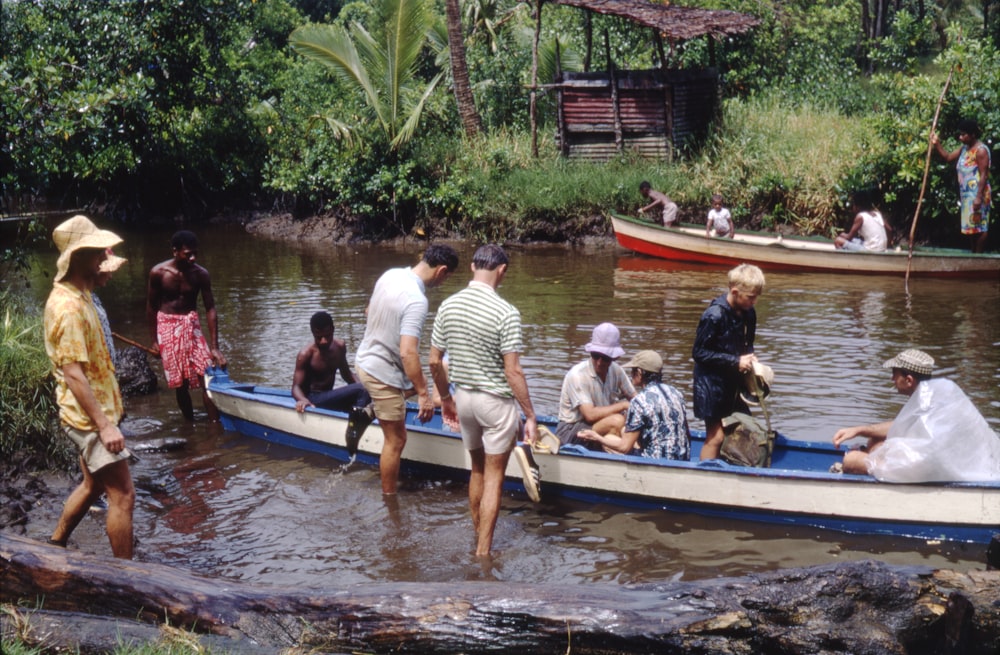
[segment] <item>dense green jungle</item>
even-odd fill
[[[946,84],[938,125],[946,148],[956,149],[954,123],[963,116],[978,119],[987,145],[1000,133],[1000,1],[989,0],[695,0],[689,6],[747,14],[758,21],[748,32],[669,41],[633,21],[558,4],[504,0],[212,0],[86,3],[52,0],[3,2],[0,92],[3,214],[80,209],[105,222],[201,221],[222,215],[254,216],[256,212],[333,217],[343,226],[344,238],[383,239],[412,234],[517,241],[565,241],[608,232],[607,211],[633,213],[640,205],[638,182],[647,179],[678,202],[683,218],[702,221],[713,193],[721,193],[739,226],[831,236],[849,221],[847,200],[853,190],[871,189],[899,235],[908,235],[928,162],[928,135]],[[684,144],[672,161],[648,160],[626,150],[604,163],[564,159],[556,143],[556,98],[545,85],[560,71],[606,71],[610,65],[623,70],[718,68],[721,104],[710,131]],[[931,157],[916,237],[950,246],[957,238],[956,190],[952,166]],[[5,235],[4,260],[9,265],[19,254]],[[537,65],[533,45],[539,6]]]

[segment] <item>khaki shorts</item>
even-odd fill
[[[357,374],[371,398],[374,405],[375,416],[381,421],[403,421],[406,417],[406,398],[404,390],[388,385],[371,376],[361,369],[357,368]]]
[[[128,460],[131,456],[131,452],[126,448],[117,454],[110,453],[100,440],[99,431],[82,431],[64,424],[62,426],[69,438],[75,445],[90,473],[95,473],[107,465],[124,460]]]
[[[510,452],[521,430],[521,418],[516,401],[512,398],[506,398],[482,391],[473,391],[457,388],[454,394],[463,442],[467,450],[483,449],[488,455],[498,455]]]

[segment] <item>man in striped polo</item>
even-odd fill
[[[433,326],[431,341],[430,366],[435,385],[442,397],[442,413],[445,419],[459,420],[464,444],[471,454],[472,466],[469,488],[470,507],[477,538],[476,557],[489,556],[500,508],[505,471],[521,427],[520,410],[525,416],[524,439],[527,444],[534,442],[537,432],[537,422],[518,355],[523,349],[520,314],[515,307],[500,297],[496,292],[507,271],[509,258],[500,245],[488,244],[477,249],[472,260],[473,279],[466,288],[446,299],[439,308]],[[537,480],[529,477],[525,481],[537,499]],[[455,386],[455,398],[448,391],[449,375]],[[443,358],[446,351],[449,359],[448,372],[444,369]]]

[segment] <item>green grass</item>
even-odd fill
[[[51,365],[44,348],[42,320],[39,309],[32,307],[10,290],[0,292],[0,414],[3,418],[4,429],[0,433],[0,458],[9,463],[18,454],[38,457],[45,466],[60,467],[70,464],[74,459],[66,440],[59,437],[57,425],[57,410],[54,400],[54,380],[51,375]]]
[[[429,156],[437,159],[453,192],[452,227],[467,235],[482,238],[518,239],[530,234],[541,223],[562,223],[561,230],[572,236],[574,221],[585,234],[595,217],[612,212],[634,214],[643,201],[637,187],[643,179],[672,197],[680,207],[682,219],[703,221],[713,193],[721,193],[739,226],[773,228],[781,223],[797,233],[831,235],[847,214],[843,203],[851,190],[841,186],[862,156],[885,148],[866,121],[843,116],[836,111],[808,105],[791,107],[774,98],[727,101],[720,126],[693,156],[669,162],[648,160],[626,154],[606,164],[560,158],[549,130],[539,132],[539,158],[531,157],[530,135],[500,131],[475,142],[440,146]]]
[[[116,646],[109,652],[113,655],[214,655],[227,655],[230,651],[210,648],[201,643],[199,635],[190,631],[164,624],[159,626],[159,634],[157,640],[144,643],[127,641],[119,634]],[[0,613],[5,614],[9,632],[0,641],[0,651],[6,655],[40,655],[44,653],[54,652],[52,648],[31,645],[40,641],[44,643],[44,635],[36,634],[30,618],[31,610],[10,604],[5,604],[0,607]]]

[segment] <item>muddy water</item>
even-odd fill
[[[139,558],[252,581],[319,588],[364,581],[442,581],[489,579],[538,583],[600,580],[619,583],[696,578],[873,557],[893,563],[967,567],[983,563],[982,547],[840,534],[805,528],[767,526],[663,512],[639,512],[556,500],[534,505],[518,494],[506,496],[495,540],[498,556],[489,564],[476,563],[470,554],[473,546],[464,485],[408,478],[395,504],[383,503],[376,470],[358,466],[344,474],[335,462],[219,430],[202,421],[185,425],[161,379],[161,392],[126,403],[136,440],[175,436],[188,440],[184,451],[144,455],[133,468],[139,491],[136,516]],[[903,348],[919,346],[936,356],[941,373],[956,379],[1000,432],[1000,280],[950,281],[911,280],[908,300],[901,278],[768,274],[768,287],[758,303],[757,355],[777,371],[771,403],[774,425],[794,438],[828,440],[837,427],[891,418],[902,405],[880,363]],[[691,350],[694,327],[708,302],[724,290],[725,269],[689,268],[639,257],[607,243],[579,248],[539,247],[511,248],[511,270],[500,293],[521,309],[527,350],[522,359],[537,411],[555,415],[562,375],[580,359],[593,326],[608,319],[620,326],[625,350],[655,349],[665,356],[665,378],[684,392],[690,404]],[[201,229],[201,261],[211,272],[220,318],[222,344],[233,380],[284,386],[290,382],[295,353],[309,340],[308,318],[317,309],[330,311],[352,357],[363,333],[364,306],[376,279],[384,269],[414,262],[420,245],[352,247],[271,242],[249,237],[236,225]],[[169,256],[168,233],[130,236],[119,252],[131,260],[100,294],[117,333],[148,342],[144,318],[145,278],[150,266]],[[461,247],[463,272],[429,294],[432,312],[444,297],[464,286],[471,248]],[[32,275],[37,295],[45,297],[55,256],[44,254]],[[87,520],[80,535],[100,531],[98,522]]]

